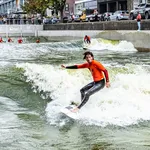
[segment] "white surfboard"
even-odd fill
[[[85,44],[87,43],[83,44],[83,48],[84,50],[88,50],[90,48],[91,44]]]
[[[78,111],[77,113],[70,111],[73,109],[77,107],[78,106],[72,105],[70,105],[66,107],[61,110],[62,113],[71,118],[77,120],[78,118]]]

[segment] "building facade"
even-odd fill
[[[75,3],[75,14],[81,14],[83,10],[89,10],[89,14],[91,9],[92,12],[94,9],[97,9],[97,0],[76,0]]]
[[[64,16],[68,16],[72,14],[74,14],[74,12],[75,0],[66,0],[66,2],[64,10]]]
[[[66,2],[63,13],[64,18],[66,16],[70,16],[70,15],[74,14],[74,12],[75,0],[66,0]],[[52,16],[56,16],[54,15],[58,16],[56,15],[60,16],[60,12],[57,12],[57,13],[52,10],[47,8],[46,13],[46,15],[51,17]]]
[[[99,13],[110,12],[114,12],[118,10],[127,10],[127,0],[98,0],[98,9]]]
[[[118,10],[126,10],[131,11],[131,10],[136,8],[137,7],[139,3],[150,3],[150,0],[97,0],[98,9],[99,13],[110,12],[114,12]]]
[[[21,7],[24,3],[24,0],[0,0],[0,14],[3,15],[4,15],[17,12],[20,11],[22,11]]]

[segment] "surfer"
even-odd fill
[[[13,41],[9,36],[8,38],[8,42],[13,42]]]
[[[91,38],[89,36],[85,35],[84,40],[84,42],[90,44],[91,42]]]
[[[1,36],[0,38],[0,43],[3,43],[4,42]]]
[[[18,43],[21,44],[23,41],[21,37],[18,39]]]
[[[81,94],[81,102],[76,108],[71,111],[76,112],[81,108],[81,107],[85,105],[85,104],[89,99],[90,96],[95,93],[102,89],[106,85],[107,89],[108,87],[109,89],[110,85],[109,79],[108,72],[103,65],[99,62],[95,60],[94,61],[94,56],[92,52],[88,51],[84,53],[84,58],[82,59],[86,59],[87,63],[76,65],[71,66],[67,66],[61,65],[61,67],[68,69],[73,69],[88,68],[90,71],[93,77],[93,79],[94,81],[90,83],[85,86],[80,90]]]
[[[36,43],[40,43],[40,39],[38,39],[37,38]]]

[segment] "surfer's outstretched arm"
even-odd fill
[[[88,68],[88,64],[86,63],[82,64],[70,66],[67,66],[61,65],[62,68],[71,69],[77,69],[84,68]]]

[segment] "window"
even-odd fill
[[[148,4],[147,3],[146,8],[149,8],[150,6],[150,4]]]
[[[23,3],[23,0],[20,0],[20,4],[22,7]]]
[[[65,11],[69,11],[69,4],[66,4],[65,7]]]

